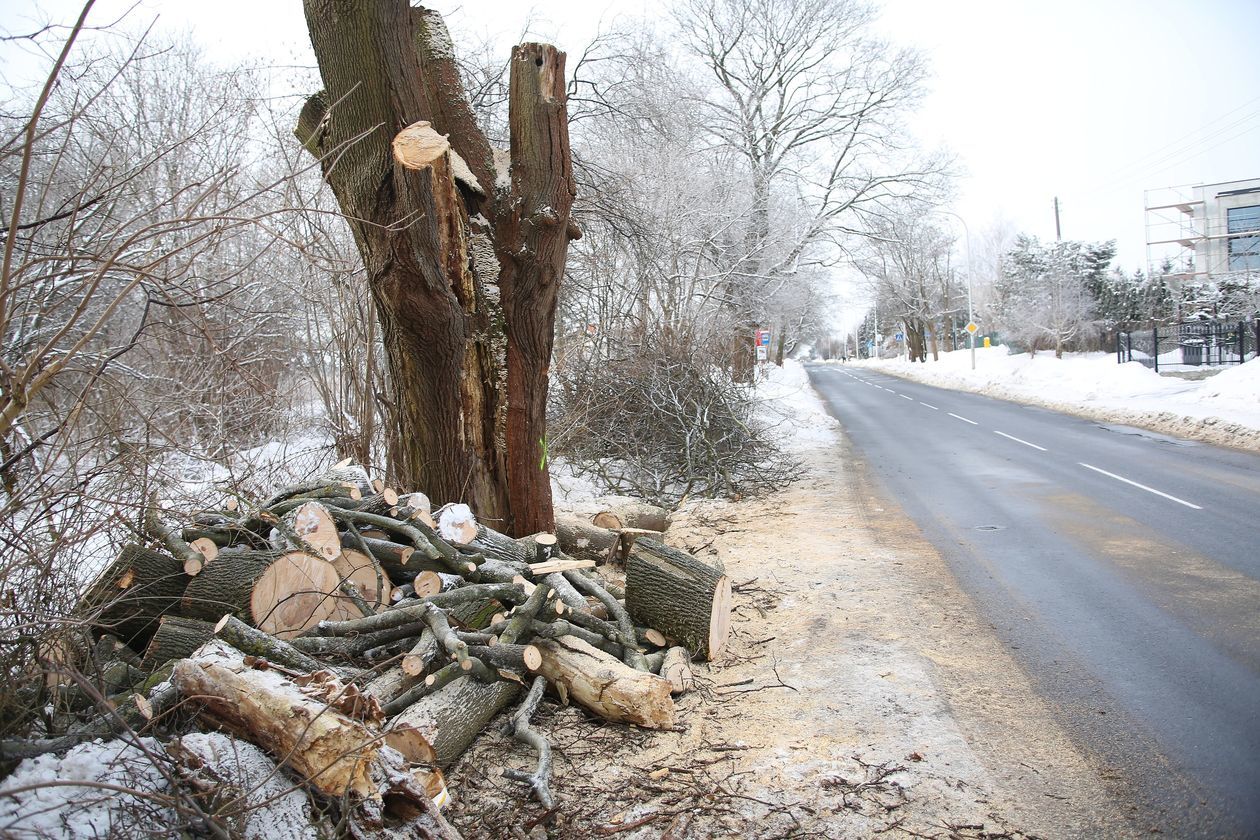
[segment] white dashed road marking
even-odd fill
[[[976,422],[966,418],[953,413],[947,413],[952,417],[972,425],[979,425]]]
[[[1202,510],[1201,506],[1192,503],[1155,489],[1107,471],[1083,462],[1078,462],[1079,465],[1086,468],[1156,495],[1170,500],[1196,510]]]
[[[995,434],[1002,436],[1016,442],[1044,452],[1048,451],[1046,448],[1029,442],[1003,432],[995,430]]]

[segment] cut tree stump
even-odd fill
[[[569,698],[600,717],[612,721],[630,723],[653,729],[671,728],[674,724],[674,706],[670,696],[670,685],[668,681],[654,674],[629,667],[614,657],[573,636],[566,635],[555,639],[535,639],[532,643],[541,654],[541,663],[537,669],[553,686],[562,687]]]
[[[191,578],[184,571],[183,560],[164,553],[133,545],[123,547],[119,556],[93,583],[80,601],[78,614],[89,620],[98,632],[112,634],[136,650],[143,650],[157,630],[160,616],[179,610],[180,601]]]
[[[728,639],[730,627],[731,589],[729,578],[717,569],[684,552],[650,539],[639,539],[626,560],[626,609],[637,623],[660,630],[666,637],[711,660],[721,652]]]
[[[337,613],[340,578],[332,563],[302,552],[243,552],[222,554],[191,581],[184,593],[181,612],[186,617],[216,621],[226,613],[234,615],[263,631],[283,639],[293,638],[323,620],[331,618]]]

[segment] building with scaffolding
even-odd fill
[[[1146,190],[1145,209],[1148,271],[1152,274],[1169,273],[1184,280],[1207,279],[1235,273],[1260,273],[1260,178],[1220,183]]]

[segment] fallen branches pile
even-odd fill
[[[456,836],[437,810],[449,797],[442,774],[502,710],[523,696],[500,730],[534,754],[535,769],[509,776],[550,810],[551,745],[529,722],[546,690],[608,722],[668,730],[676,725],[672,695],[690,689],[692,656],[712,658],[726,645],[730,617],[731,586],[722,569],[665,545],[668,515],[646,504],[560,522],[556,534],[540,533],[517,541],[479,523],[465,505],[433,510],[423,493],[399,494],[345,464],[254,505],[226,502],[177,526],[154,511],[145,526],[153,544],[128,546],[86,591],[79,606],[91,639],[55,643],[64,668],[90,663],[112,682],[52,681],[54,712],[43,737],[0,742],[0,759],[15,760],[66,750],[75,744],[115,734],[185,734],[191,725],[219,729],[260,748],[282,767],[352,836]],[[170,749],[183,777],[208,788],[205,757],[191,761],[187,749]],[[625,561],[625,589],[594,569],[606,559]],[[214,807],[197,817],[215,823]]]

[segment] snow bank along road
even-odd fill
[[[1179,836],[1260,836],[1260,456],[1098,423],[1041,409],[913,383],[868,370],[810,366],[811,382],[846,430],[856,453],[946,558],[951,570],[1076,739],[1120,797],[1135,802],[1151,823]]]

